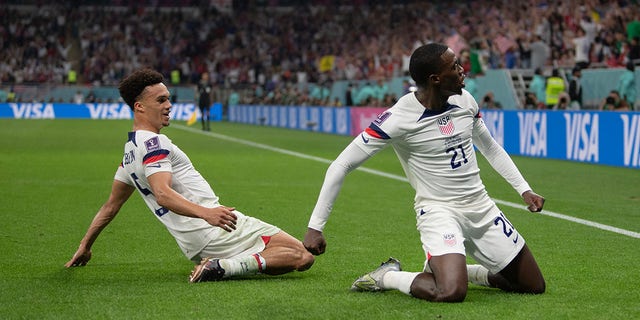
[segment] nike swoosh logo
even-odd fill
[[[369,141],[369,139],[365,138],[363,133],[362,135],[361,133],[361,137],[365,144],[367,144]]]
[[[422,208],[420,211],[420,215],[422,215],[426,213]]]

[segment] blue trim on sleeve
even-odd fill
[[[170,154],[169,150],[164,149],[160,149],[147,153],[143,158],[143,164],[147,164],[152,163],[165,158]]]
[[[373,123],[371,123],[366,131],[372,136],[382,139],[390,139],[390,136],[385,133],[382,129]],[[370,134],[372,133],[368,131],[371,130],[376,134]]]

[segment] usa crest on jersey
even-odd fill
[[[439,130],[440,130],[441,134],[446,135],[452,135],[455,130],[454,124],[450,116],[451,115],[444,115],[437,120]]]

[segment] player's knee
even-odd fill
[[[467,288],[466,284],[453,284],[449,285],[443,284],[436,285],[434,282],[424,279],[416,278],[411,287],[411,293],[414,297],[425,300],[435,302],[461,302],[465,300],[467,292]]]
[[[466,291],[444,292],[438,292],[430,291],[432,292],[417,290],[412,290],[411,294],[416,298],[428,301],[435,302],[445,302],[450,303],[463,302],[466,297]]]
[[[451,302],[453,303],[458,302],[462,302],[465,300],[467,292],[467,287],[462,287],[456,286],[456,287],[449,290],[443,291],[441,292],[437,301],[442,302]]]

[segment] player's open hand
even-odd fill
[[[64,267],[70,268],[68,267],[85,266],[91,258],[91,251],[80,248],[79,248],[74,255],[71,260],[66,263]]]
[[[220,206],[215,208],[210,208],[203,219],[213,226],[219,227],[228,232],[231,232],[236,229],[237,217],[233,212],[236,209],[233,207]]]
[[[326,241],[321,231],[316,230],[309,227],[305,235],[303,243],[305,247],[308,251],[314,255],[319,255],[324,253],[326,248]]]
[[[522,194],[524,201],[528,206],[528,210],[532,212],[541,212],[543,208],[545,202],[545,198],[537,194],[530,190],[528,190]]]

